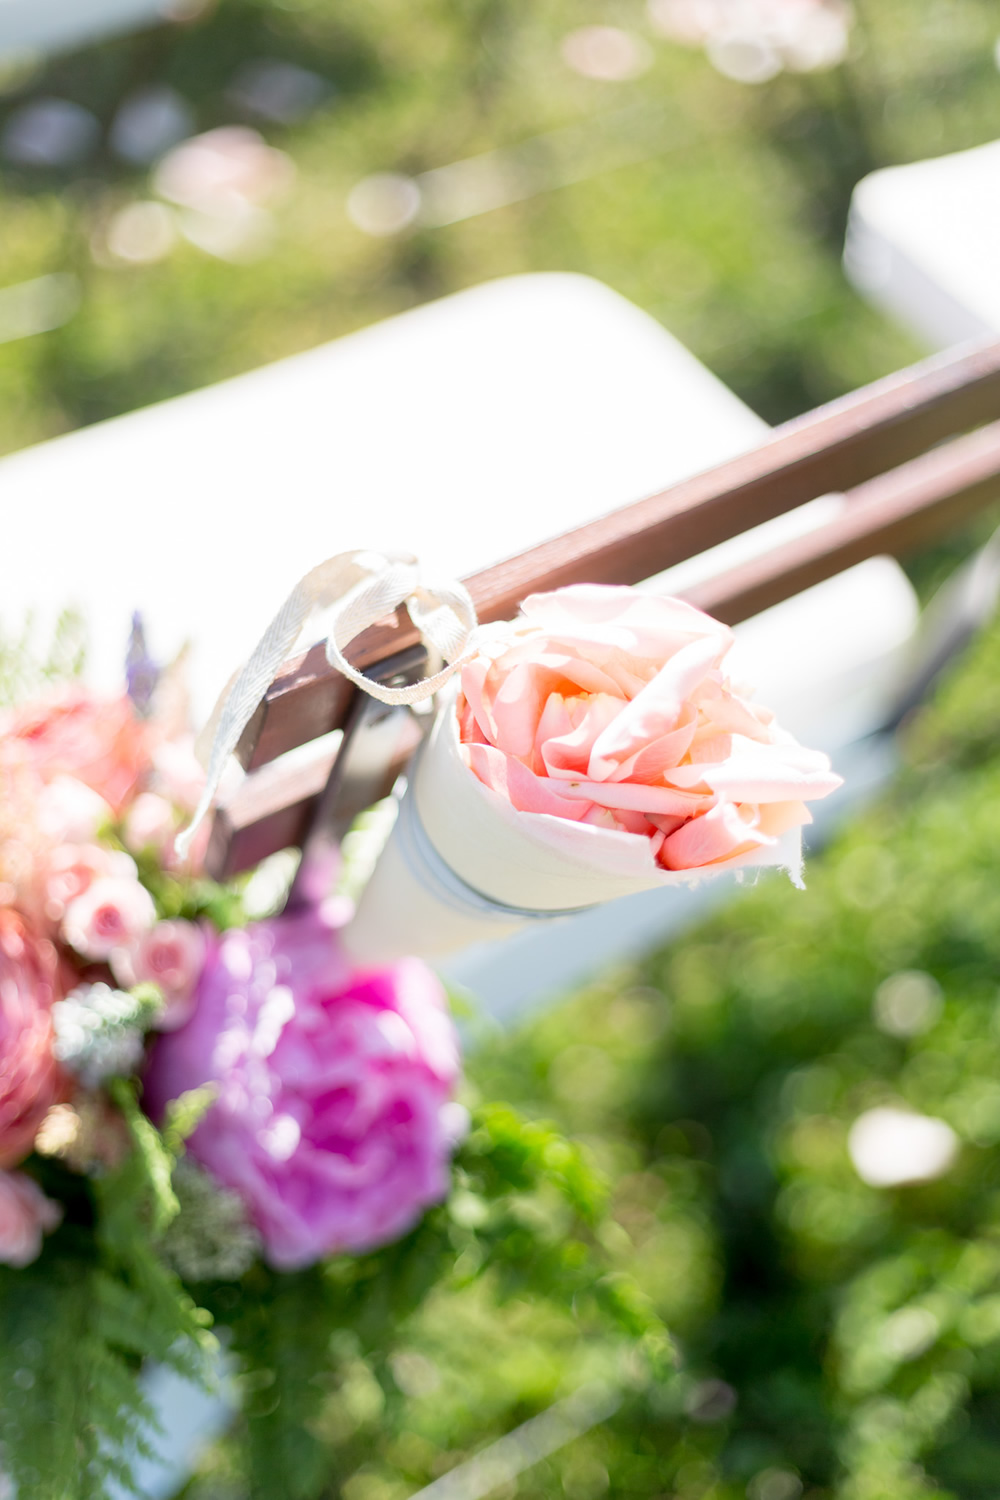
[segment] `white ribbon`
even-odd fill
[[[462,583],[424,581],[419,561],[410,554],[385,554],[357,551],[339,554],[316,566],[298,582],[268,627],[247,662],[223,692],[202,735],[202,744],[211,736],[205,788],[191,822],[176,838],[177,855],[186,857],[198,827],[211,808],[227,764],[255,710],[313,618],[322,611],[327,619],[326,656],[329,663],[367,693],[387,704],[411,705],[431,697],[476,651],[477,618],[472,598]],[[443,660],[447,664],[416,683],[393,688],[376,682],[353,667],[342,654],[354,637],[405,604],[434,664]]]

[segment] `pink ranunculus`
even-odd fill
[[[287,1270],[336,1252],[362,1253],[402,1235],[447,1192],[455,1126],[451,1093],[459,1071],[457,1042],[439,981],[421,962],[409,959],[379,970],[353,973],[338,949],[336,936],[314,907],[303,912],[227,932],[211,942],[191,1022],[156,1043],[148,1070],[145,1100],[155,1115],[184,1090],[213,1081],[219,1086],[217,1099],[188,1143],[192,1155],[224,1184],[242,1195],[273,1265]]]
[[[140,936],[130,948],[115,949],[110,956],[111,967],[117,982],[126,988],[145,981],[155,984],[163,991],[165,1005],[154,1024],[161,1031],[174,1031],[189,1020],[195,1005],[195,988],[205,959],[206,939],[203,930],[194,923],[183,920],[161,921]]]
[[[61,1220],[62,1211],[59,1205],[46,1197],[33,1180],[24,1173],[0,1170],[0,1263],[22,1269],[35,1260],[40,1252],[43,1234],[55,1228]]]
[[[776,844],[781,833],[811,821],[805,802],[828,794],[841,784],[824,754],[804,749],[774,724],[772,715],[735,691],[722,666],[733,639],[730,629],[682,601],[615,587],[580,585],[526,598],[508,641],[493,652],[480,654],[463,668],[457,710],[463,758],[478,780],[520,813],[545,815],[644,839],[660,869],[682,872],[743,862],[757,850]]]
[[[149,894],[137,879],[114,876],[101,876],[67,906],[61,929],[64,940],[82,957],[96,961],[106,961],[114,950],[133,945],[156,921],[155,906]]]
[[[51,1005],[63,992],[58,959],[53,945],[30,930],[20,915],[10,909],[0,909],[0,1168],[14,1166],[30,1152],[39,1125],[51,1105],[66,1096],[67,1080],[53,1057]]]
[[[43,781],[50,782],[63,775],[75,778],[102,796],[116,814],[120,813],[150,764],[151,730],[137,717],[127,696],[105,702],[75,684],[13,712],[5,726],[7,734],[23,748]]]

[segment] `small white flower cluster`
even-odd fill
[[[133,994],[102,983],[82,984],[51,1008],[55,1035],[53,1054],[89,1088],[97,1087],[108,1078],[128,1075],[136,1070],[143,1053],[143,1033],[156,1011],[147,994]]]
[[[165,1258],[183,1278],[190,1281],[233,1280],[243,1275],[260,1253],[260,1237],[248,1221],[245,1207],[238,1194],[224,1187],[188,1157],[178,1163],[173,1174],[173,1185],[182,1209],[168,1228],[161,1246]]]

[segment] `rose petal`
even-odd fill
[[[669,836],[689,820],[681,816],[673,815],[648,814],[648,821],[665,836]]]
[[[496,729],[484,700],[484,686],[489,667],[489,661],[484,657],[478,657],[463,666],[461,673],[461,688],[477,724],[488,741],[492,742],[496,736]]]
[[[772,739],[769,728],[770,716],[763,720],[756,712],[754,705],[747,703],[724,687],[719,693],[713,696],[697,694],[696,699],[704,715],[708,732],[740,734],[752,739],[767,743]]]
[[[459,723],[459,736],[462,743],[487,742],[487,738],[479,724],[468,700],[464,694],[459,694],[456,707]]]
[[[658,837],[659,832],[644,813],[626,809],[615,809],[612,813],[610,809],[600,809],[610,813],[616,826],[625,832],[641,835],[650,838]]]
[[[569,711],[569,701],[562,693],[552,693],[546,702],[536,732],[532,763],[532,768],[538,773],[545,774],[543,747],[548,740],[558,740],[573,733],[574,723]]]
[[[679,788],[693,789],[703,785],[735,802],[783,802],[824,797],[842,785],[842,779],[830,770],[828,756],[791,744],[764,745],[735,734],[731,739],[731,755],[721,762],[676,767],[665,773],[668,783]]]
[[[650,814],[673,814],[689,817],[697,815],[711,806],[714,799],[711,795],[694,793],[669,787],[630,783],[577,781],[559,783],[563,797],[571,801],[577,798],[611,808],[629,810]]]
[[[594,804],[579,821],[585,824],[606,829],[612,831],[618,828],[619,824],[614,813],[609,809],[601,807]]]
[[[507,798],[507,757],[493,746],[474,743],[461,747],[464,761],[484,785],[501,795]]]
[[[712,726],[701,726],[693,739],[689,759],[691,765],[721,764],[731,756],[733,748],[732,735],[727,733],[723,734],[712,733]]]
[[[631,588],[581,584],[527,597],[521,607],[523,616],[540,629],[571,636],[576,641],[595,641],[618,647],[633,655],[663,661],[696,637],[712,636],[731,645],[733,637],[730,629],[682,600],[639,592]]]
[[[541,769],[554,777],[579,777],[586,776],[593,743],[623,710],[621,700],[606,694],[594,694],[585,699],[559,700],[564,706],[569,728],[555,728],[560,723],[557,707],[549,720],[555,733],[546,734],[543,741],[542,729],[549,709],[548,703],[539,728]],[[554,696],[549,703],[556,701]]]
[[[620,699],[624,698],[624,694],[613,677],[605,670],[602,662],[584,657],[577,648],[559,643],[546,642],[542,650],[542,643],[536,641],[533,646],[535,664],[550,671],[553,675],[553,690],[565,691],[574,687],[593,693],[607,693]]]
[[[590,771],[592,779],[606,779],[615,771],[621,762],[676,728],[687,700],[708,671],[716,665],[724,649],[716,635],[691,642],[675,654],[598,739],[591,754]]]
[[[702,816],[690,820],[665,839],[659,854],[660,862],[669,870],[691,869],[726,861],[757,847],[775,843],[776,839],[745,822],[740,810],[731,803],[720,802]]]
[[[813,822],[813,817],[807,806],[801,800],[787,802],[765,803],[759,805],[760,818],[759,825],[760,830],[776,838],[793,828],[809,825]]]
[[[501,677],[494,678],[494,668],[487,676],[484,699],[495,727],[494,743],[508,755],[531,756],[537,725],[550,690],[549,675],[527,663],[516,666]]]
[[[696,731],[697,719],[695,711],[688,708],[683,711],[677,728],[652,742],[620,765],[610,779],[614,781],[628,780],[633,782],[648,783],[661,781],[666,771],[679,764],[691,746]]]
[[[487,737],[507,754],[517,755],[527,761],[531,756],[538,724],[546,702],[554,692],[573,697],[575,688],[591,693],[609,693],[617,698],[620,692],[613,680],[592,664],[573,657],[544,654],[532,661],[509,661],[514,653],[508,653],[490,666],[483,686],[483,706],[492,728]]]
[[[617,647],[611,647],[599,642],[586,643],[586,659],[601,670],[614,685],[619,698],[629,700],[635,697],[651,679],[655,675],[656,665],[648,659],[636,656]],[[581,652],[580,642],[552,636],[548,644],[548,651],[554,655],[565,655],[573,659],[579,659]]]
[[[593,804],[588,799],[566,798],[565,790],[569,783],[537,776],[517,759],[489,746],[470,745],[463,748],[467,763],[483,784],[506,798],[516,810],[524,812],[545,813],[579,822]]]

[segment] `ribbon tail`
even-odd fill
[[[177,836],[174,846],[179,857],[186,858],[198,828],[211,809],[230,756],[236,749],[243,731],[281,666],[291,653],[312,606],[312,600],[300,582],[285,602],[246,664],[227,688],[212,717],[217,721],[202,794],[190,823]]]

